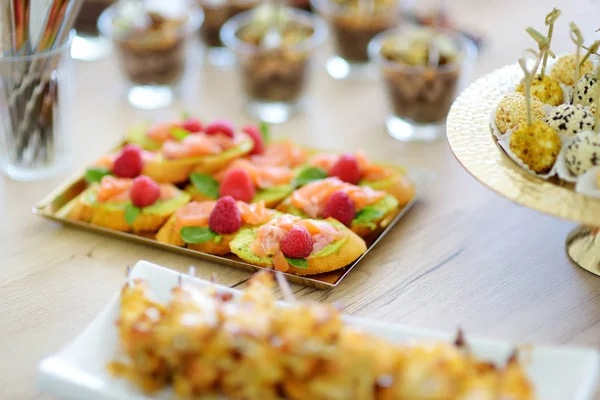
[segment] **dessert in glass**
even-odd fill
[[[395,27],[398,23],[400,15],[400,6],[398,0],[311,0],[312,5],[327,22],[330,30],[336,54],[329,58],[326,65],[329,75],[336,79],[372,77],[376,76],[375,70],[369,63],[367,48],[369,43],[373,37],[382,32]]]
[[[224,45],[220,37],[220,30],[227,20],[238,14],[248,11],[261,4],[259,0],[197,0],[197,2],[204,12],[205,18],[204,22],[200,29],[200,35],[205,47],[205,57],[209,64],[219,67],[224,68],[232,67],[235,62],[235,55],[228,49]]]
[[[451,106],[464,79],[468,76],[476,54],[476,48],[473,42],[455,31],[422,27],[404,27],[384,32],[375,37],[369,46],[369,54],[380,70],[391,111],[386,120],[387,131],[394,138],[404,141],[432,141],[445,137],[445,121]]]
[[[282,8],[279,17],[273,18],[273,11],[266,7],[256,9],[239,15],[228,21],[221,30],[221,39],[235,53],[241,77],[242,89],[246,99],[248,113],[268,123],[281,123],[287,121],[292,114],[299,109],[302,97],[308,84],[310,61],[316,47],[325,41],[327,30],[324,21],[318,17],[300,9]]]
[[[97,26],[98,19],[103,11],[116,2],[115,0],[83,0],[80,11],[75,21],[75,27],[77,35],[73,39],[71,54],[73,58],[81,60],[90,61],[96,60],[106,56],[110,53],[110,40],[100,35]]]
[[[144,109],[155,109],[168,106],[172,101],[186,69],[188,41],[203,22],[203,12],[197,7],[193,7],[182,2],[179,7],[172,7],[175,3],[164,3],[164,7],[155,6],[151,8],[145,3],[129,2],[122,5],[116,4],[104,11],[97,24],[102,34],[112,39],[115,46],[120,66],[129,84],[128,97],[129,102],[136,107]]]

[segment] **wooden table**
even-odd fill
[[[294,285],[297,297],[319,301],[341,301],[349,314],[436,329],[464,328],[470,333],[516,341],[600,346],[600,279],[570,264],[564,251],[564,239],[574,224],[552,218],[510,203],[480,185],[458,165],[444,141],[433,144],[404,144],[387,137],[383,125],[385,103],[381,89],[375,82],[337,82],[323,73],[326,50],[319,56],[306,113],[273,130],[276,137],[290,136],[305,144],[340,150],[362,149],[378,159],[433,169],[439,177],[426,196],[377,247],[359,268],[353,271],[339,288],[328,292]],[[67,176],[40,183],[17,183],[5,179],[0,186],[1,217],[0,238],[0,397],[4,399],[37,398],[34,377],[37,362],[72,339],[92,320],[123,283],[125,268],[142,258],[183,271],[193,263],[200,277],[206,278],[215,273],[220,283],[243,287],[250,273],[180,256],[56,225],[31,214],[31,206]],[[76,63],[77,92],[73,112],[76,171],[111,147],[131,123],[150,114],[132,110],[122,99],[121,85],[113,58],[93,63]],[[480,2],[459,0],[449,2],[453,16],[486,34],[487,45],[476,69],[477,76],[516,59],[528,40],[523,28],[532,23],[543,31],[543,18],[549,6],[537,1]],[[188,111],[211,117],[229,117],[238,123],[246,122],[235,72],[203,68],[196,63],[182,101]],[[571,0],[555,1],[565,12],[556,33],[556,53],[571,49],[566,27],[569,20],[576,20],[590,41],[597,26],[598,2],[578,2],[579,10],[566,10]]]

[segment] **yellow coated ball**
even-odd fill
[[[561,142],[558,133],[543,121],[534,121],[531,125],[523,124],[515,130],[510,138],[510,148],[514,155],[519,159],[533,171],[540,174],[546,173],[550,171],[555,163],[561,148]]]
[[[510,129],[514,129],[527,121],[527,114],[526,99],[524,95],[520,93],[511,93],[500,100],[496,110],[496,125],[499,131],[503,133]],[[535,120],[540,120],[544,118],[545,114],[543,110],[543,103],[532,96],[531,103],[532,118]]]
[[[543,103],[552,105],[553,106],[557,106],[563,103],[563,91],[558,81],[552,77],[545,75],[543,78],[541,75],[537,75],[533,80],[531,88],[531,95],[539,100]],[[522,80],[516,90],[518,93],[524,93],[524,83]]]
[[[579,77],[575,80],[576,55],[573,54],[560,57],[552,67],[549,75],[554,78],[559,82],[572,87],[581,77],[588,73],[592,72],[594,67],[592,62],[588,59],[580,68],[579,73]]]

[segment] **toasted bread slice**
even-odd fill
[[[225,255],[231,252],[229,245],[235,234],[225,235],[220,235],[217,240],[212,239],[203,243],[193,244],[186,244],[179,234],[175,229],[176,220],[176,216],[172,215],[166,223],[161,228],[156,235],[156,239],[160,242],[169,244],[180,247],[187,247],[190,249],[210,254],[219,255]]]
[[[290,185],[278,185],[270,188],[259,190],[255,193],[252,203],[256,203],[260,201],[264,201],[267,208],[274,208],[293,192],[293,187]],[[201,201],[213,200],[215,199],[201,193],[193,184],[190,184],[185,187],[185,191],[191,195],[192,200]]]
[[[155,233],[179,207],[190,201],[190,195],[177,189],[177,196],[168,200],[159,200],[154,204],[150,206],[142,208],[140,213],[130,226],[127,222],[125,215],[127,206],[131,202],[115,203],[100,203],[96,201],[96,195],[99,188],[99,184],[94,184],[79,195],[75,202],[67,204],[68,209],[62,212],[69,218],[120,231],[139,233]]]
[[[356,215],[349,228],[358,235],[363,238],[375,232],[384,230],[401,210],[398,200],[390,194],[386,194],[385,196],[373,204],[366,207],[362,210],[358,210]],[[277,206],[276,210],[286,213],[306,218],[310,218],[304,211],[294,206],[292,202],[292,195]]]
[[[382,190],[395,197],[398,201],[401,207],[412,201],[415,196],[415,185],[408,177],[404,169],[396,167],[385,165],[385,167],[393,171],[393,174],[388,178],[381,180],[372,181],[364,180],[359,183],[363,186],[368,186],[376,190]]]
[[[366,244],[363,239],[334,219],[329,218],[323,221],[328,223],[343,233],[343,237],[330,244],[317,253],[311,254],[306,260],[308,265],[307,268],[300,268],[290,265],[287,272],[298,275],[313,275],[333,271],[344,267],[350,264],[362,255],[366,250]],[[230,243],[231,252],[235,254],[243,260],[249,263],[260,266],[270,268],[274,268],[273,256],[259,257],[252,253],[250,249],[251,245],[257,237],[257,228],[249,228],[240,231]]]
[[[153,179],[159,183],[178,183],[185,182],[193,171],[207,174],[211,174],[223,168],[233,160],[243,156],[250,152],[253,147],[253,143],[251,139],[247,139],[242,141],[235,147],[218,154],[205,156],[170,160],[164,158],[161,153],[156,153],[156,157],[145,161],[142,174],[146,175]]]

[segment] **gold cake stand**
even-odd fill
[[[449,144],[455,156],[465,169],[483,184],[499,194],[521,205],[558,217],[574,221],[581,224],[568,235],[566,242],[566,249],[569,256],[574,263],[592,273],[600,276],[600,200],[574,192],[573,185],[559,180],[545,180],[531,175],[512,161],[498,145],[489,125],[491,111],[503,95],[515,87],[522,75],[522,70],[515,64],[500,69],[483,77],[472,84],[460,95],[453,105],[447,120],[447,129]]]

